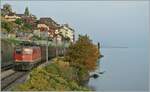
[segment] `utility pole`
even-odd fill
[[[63,36],[63,54],[65,57],[65,38]]]
[[[56,58],[58,55],[58,45],[57,47],[58,41],[57,40],[58,34],[58,30],[55,30],[56,40],[56,49],[55,54],[56,52]]]
[[[47,41],[46,46],[46,62],[48,62],[48,29],[46,35],[47,40],[45,41]]]
[[[66,34],[67,34],[65,30],[65,35],[63,39],[64,39],[64,43],[63,41],[64,45],[63,48],[64,46],[63,53],[65,57],[66,49]]]
[[[58,53],[57,55],[57,47],[58,49],[57,44],[57,35],[56,38],[56,47],[55,45],[56,49],[55,52],[57,58]]]

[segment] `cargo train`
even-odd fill
[[[34,67],[46,61],[46,46],[42,45],[38,45],[25,42],[24,44],[24,42],[20,45],[15,47],[14,52],[14,56],[13,54],[14,60],[14,69],[17,70],[30,70]],[[65,49],[64,48],[49,47],[48,50],[48,57],[49,59],[55,57],[57,55],[61,56],[62,55],[65,53]]]

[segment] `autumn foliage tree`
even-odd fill
[[[74,67],[80,68],[84,69],[83,68],[88,71],[93,71],[96,67],[99,55],[100,55],[100,53],[97,46],[94,44],[92,42],[87,35],[81,36],[83,35],[79,35],[79,37],[75,44],[71,45],[68,50],[66,54],[66,57],[65,57],[67,61],[69,61],[71,65],[75,66]]]

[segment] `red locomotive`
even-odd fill
[[[36,45],[36,44],[28,42],[24,41],[26,42],[22,42],[18,47],[17,45],[14,51],[14,66],[15,70],[30,70],[35,66],[36,66],[41,63],[46,61],[46,46],[41,45],[39,46]],[[62,56],[64,52],[64,48],[49,47],[48,50],[48,57],[49,59],[55,57],[56,55],[57,52],[57,55]]]
[[[22,46],[17,46],[14,51],[14,61],[15,69],[20,70],[29,70],[34,67],[34,66],[40,62],[41,62],[41,50],[40,46],[32,45],[30,43],[30,46],[28,42],[28,44],[23,43],[25,44]]]

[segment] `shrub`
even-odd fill
[[[13,90],[16,91],[30,91],[28,90],[33,91],[67,91],[78,90],[76,91],[85,90],[89,90],[88,88],[80,86],[78,84],[75,80],[71,80],[71,77],[70,79],[68,78],[75,74],[74,73],[74,72],[68,63],[69,62],[65,62],[59,59],[59,62],[58,59],[55,59],[52,63],[45,67],[41,68],[37,68],[33,70],[32,71],[30,75],[29,81],[28,79],[25,83],[24,83],[16,86]],[[68,75],[65,74],[70,74]],[[64,67],[65,66],[67,67]]]

